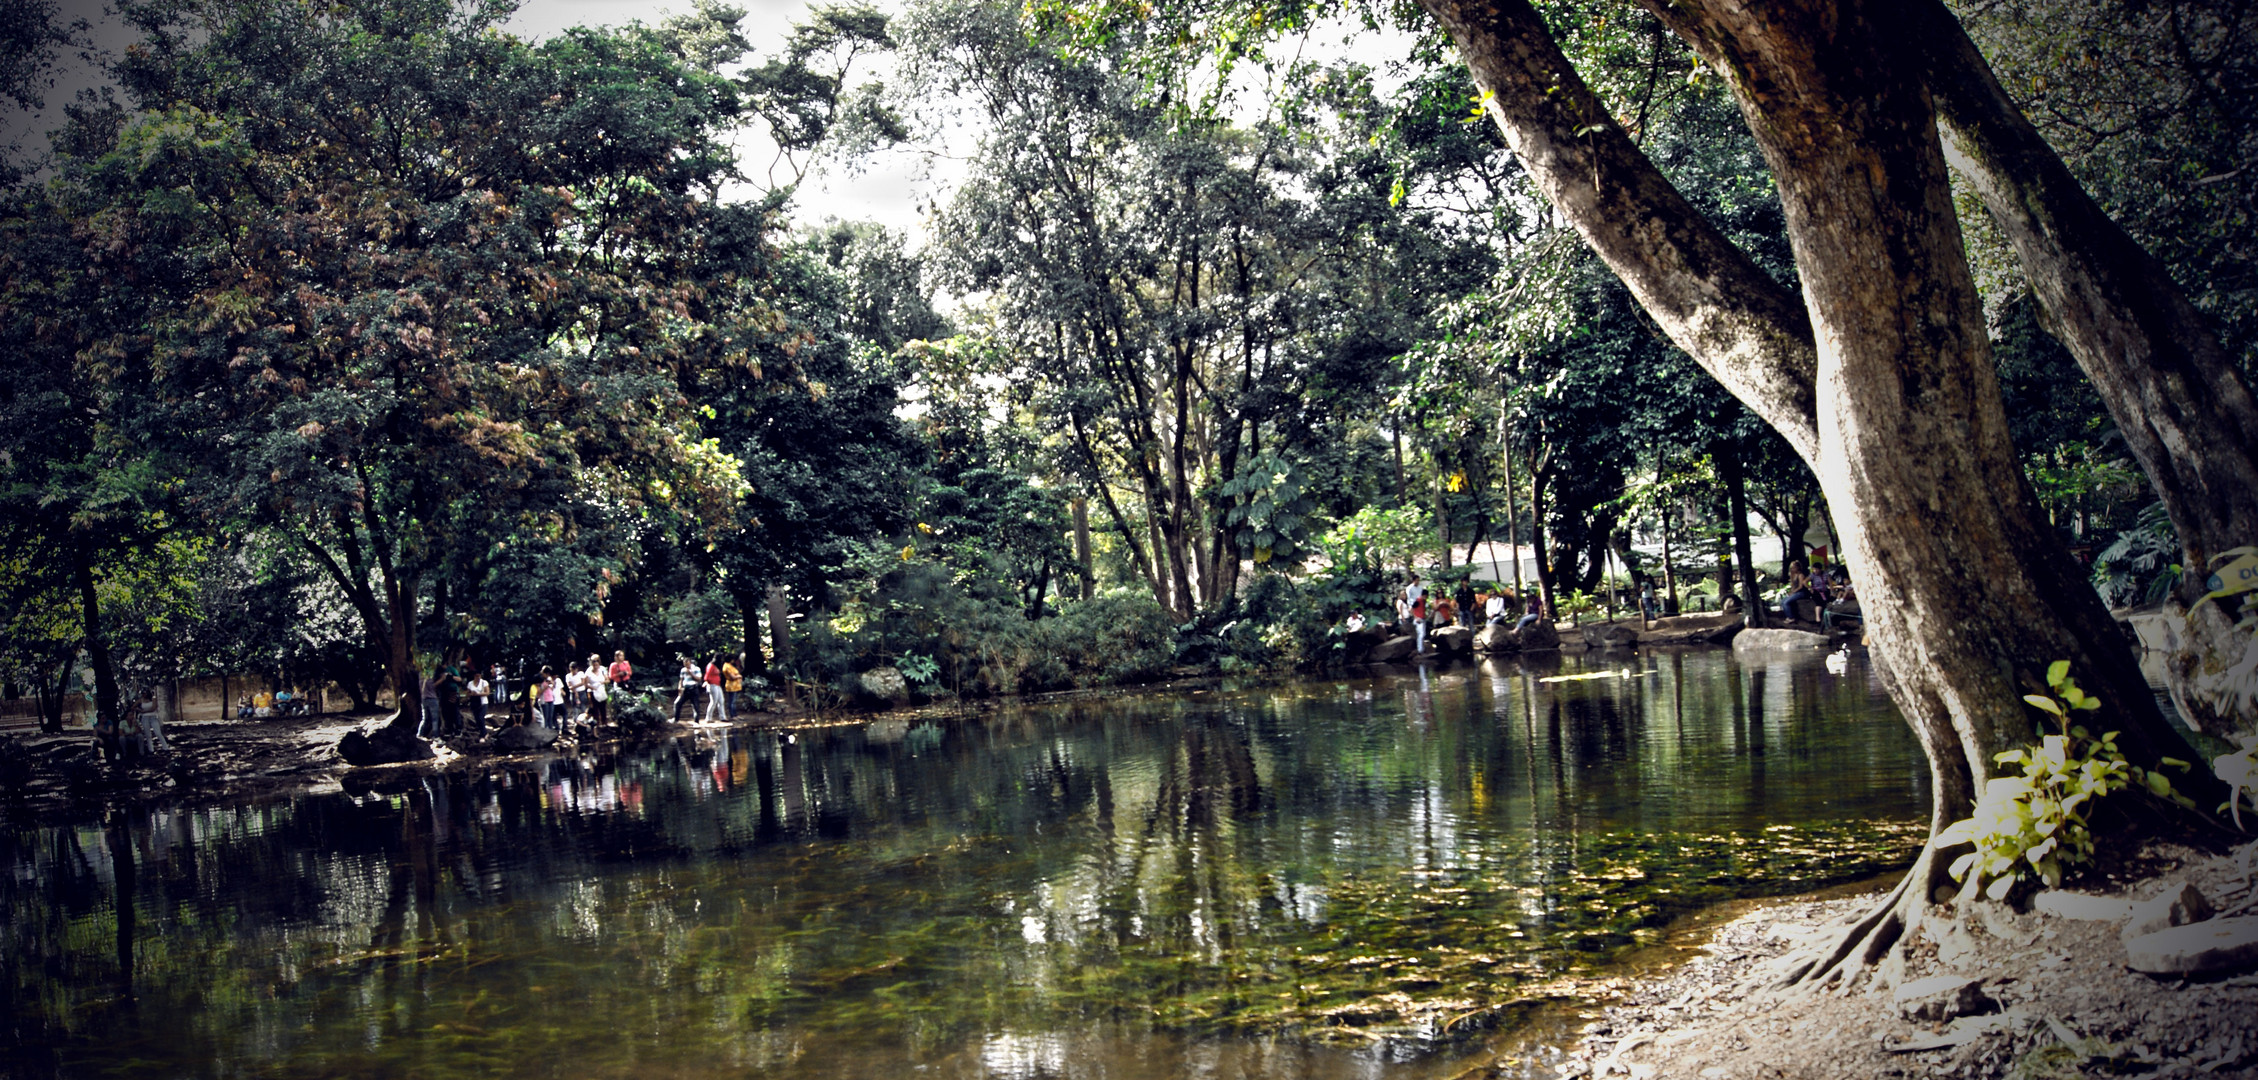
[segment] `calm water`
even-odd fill
[[[0,1073],[22,1076],[1106,1077],[1443,1075],[1546,986],[1652,940],[1670,918],[1720,898],[1805,889],[1901,864],[1917,845],[1928,796],[1916,744],[1861,663],[1833,676],[1815,658],[1750,667],[1719,651],[1495,664],[1420,675],[1021,706],[964,718],[723,734],[620,753],[399,780],[382,789],[223,809],[136,813],[79,827],[0,833],[6,1034]],[[1610,678],[1541,682],[1596,670]]]

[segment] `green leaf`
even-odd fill
[[[2047,670],[2047,681],[2050,686],[2059,688],[2067,676],[2070,665],[2068,660],[2058,660],[2051,663]]]

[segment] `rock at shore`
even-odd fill
[[[1360,629],[1345,633],[1343,637],[1343,659],[1350,663],[1359,663],[1367,660],[1371,651],[1389,639],[1391,632],[1380,626],[1367,626]]]
[[[1579,627],[1580,635],[1584,643],[1590,647],[1603,649],[1632,647],[1639,643],[1641,635],[1639,630],[1625,623],[1609,622],[1584,624]]]
[[[2258,967],[2258,917],[2234,917],[2197,922],[2134,937],[2125,942],[2127,966],[2136,971],[2159,976],[2182,977],[2226,974]]]
[[[338,744],[338,754],[350,764],[357,766],[387,765],[429,760],[436,756],[433,748],[427,741],[394,727],[390,718],[370,732],[356,731],[347,734]]]
[[[1485,653],[1498,653],[1516,651],[1520,646],[1510,627],[1502,623],[1488,625],[1477,634],[1474,641],[1474,648]]]
[[[1745,627],[1745,621],[1737,614],[1713,614],[1667,616],[1640,630],[1639,643],[1643,646],[1662,645],[1724,644],[1734,639]]]
[[[1557,627],[1550,621],[1541,619],[1516,632],[1516,638],[1522,651],[1554,651],[1560,648],[1561,640]]]
[[[1462,655],[1470,652],[1475,638],[1475,631],[1468,628],[1457,626],[1437,628],[1429,636],[1430,645],[1441,652]]]
[[[860,689],[865,696],[887,704],[900,704],[908,701],[910,696],[909,687],[905,678],[897,668],[889,666],[876,668],[862,674],[859,681]]]
[[[1372,648],[1366,655],[1366,662],[1375,663],[1399,662],[1412,656],[1417,643],[1414,637],[1406,635],[1391,638]]]
[[[1813,632],[1789,629],[1765,628],[1744,629],[1732,639],[1735,653],[1774,651],[1809,651],[1826,649],[1832,643],[1827,635]]]
[[[496,734],[490,741],[490,746],[497,750],[509,752],[522,752],[546,748],[557,741],[559,733],[555,730],[539,724],[509,726]]]

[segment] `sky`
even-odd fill
[[[926,177],[925,158],[898,151],[874,154],[852,172],[833,162],[804,181],[794,207],[794,218],[811,225],[829,218],[875,221],[922,241],[924,223],[919,204],[931,201],[937,188],[947,186],[952,175]],[[618,25],[635,20],[654,25],[669,14],[691,10],[691,0],[525,0],[506,25],[515,34],[537,40],[575,26]],[[731,0],[749,12],[740,25],[753,50],[748,60],[763,61],[780,50],[792,23],[803,17],[809,5],[803,0]],[[757,132],[748,132],[739,144],[741,164],[756,175],[765,170],[774,146]],[[880,10],[898,12],[899,4],[879,2]],[[875,68],[857,77],[884,76],[883,68]]]
[[[897,150],[874,155],[853,172],[836,166],[819,170],[804,182],[794,211],[797,220],[811,225],[832,217],[876,221],[922,240],[921,202],[931,202],[936,187],[946,187],[951,176],[925,180],[925,158]],[[670,13],[691,10],[691,0],[525,0],[506,25],[510,31],[528,39],[542,39],[574,26],[614,26],[633,21],[656,23]],[[33,113],[0,103],[0,145],[32,142],[62,121],[63,107],[80,91],[101,81],[91,65],[72,61],[60,72],[56,86],[45,94],[46,108]],[[749,12],[741,25],[755,52],[747,59],[764,60],[780,49],[791,23],[806,14],[806,0],[733,0]],[[115,54],[132,41],[132,35],[101,0],[64,0],[65,17],[86,19],[95,48]],[[747,132],[740,142],[741,160],[755,174],[764,171],[774,148],[757,132]],[[882,10],[898,10],[898,4],[879,2]]]
[[[912,248],[924,246],[926,209],[945,197],[962,173],[961,156],[942,150],[897,148],[876,152],[857,162],[824,161],[804,179],[792,210],[795,220],[810,226],[831,218],[874,221],[906,235]],[[690,11],[693,0],[523,0],[505,26],[523,38],[539,40],[575,26],[617,26],[633,21],[656,23],[671,13]],[[91,64],[69,63],[47,98],[47,109],[33,115],[0,104],[0,145],[31,141],[61,121],[62,107],[80,90],[99,82]],[[754,51],[747,59],[758,63],[779,51],[793,22],[806,16],[808,0],[730,0],[749,11],[741,26]],[[1320,32],[1305,49],[1307,57],[1361,55],[1371,58],[1405,55],[1407,43],[1394,33],[1367,34],[1350,45],[1337,34]],[[133,38],[102,0],[62,0],[67,16],[87,19],[95,48],[115,53]],[[773,156],[773,146],[759,130],[749,130],[739,137],[740,162],[749,174],[762,174]],[[854,76],[858,81],[888,76],[886,58],[880,57]],[[874,0],[883,11],[899,12],[902,0]]]

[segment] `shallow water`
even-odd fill
[[[1862,662],[1830,675],[1815,656],[1748,667],[1723,650],[1520,661],[1398,676],[1012,706],[964,718],[730,733],[625,752],[402,780],[385,789],[223,809],[148,812],[0,836],[7,1033],[0,1071],[16,1076],[548,1076],[1337,1077],[1445,1075],[1555,980],[1601,967],[1689,910],[1728,897],[1803,890],[1904,864],[1918,844],[1929,793],[1916,745]]]

